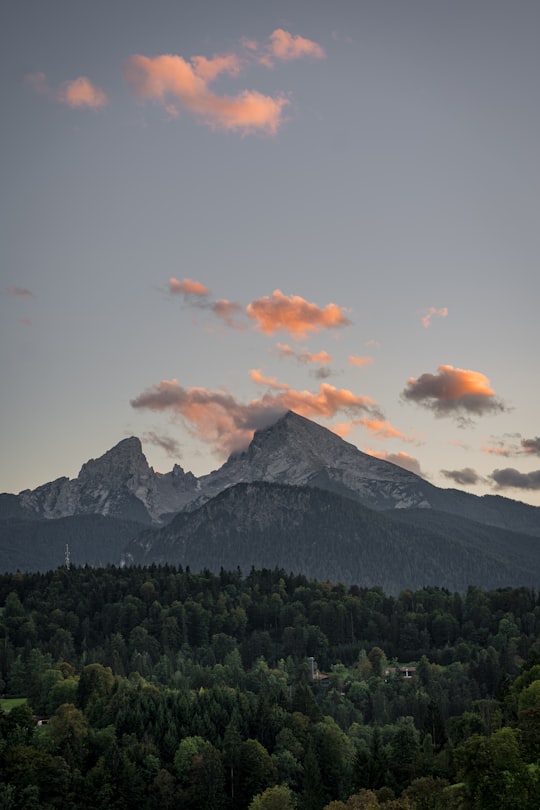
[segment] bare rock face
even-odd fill
[[[256,432],[246,452],[231,456],[221,468],[199,479],[200,489],[199,504],[207,500],[232,485],[257,481],[311,486],[340,493],[359,501],[373,509],[416,508],[430,508],[437,489],[418,476],[395,465],[364,453],[329,430],[307,419],[289,411],[272,426]]]
[[[148,464],[139,439],[134,436],[122,441],[99,458],[90,460],[83,465],[76,479],[61,478],[33,490],[26,490],[20,493],[19,498],[22,506],[39,516],[50,519],[85,514],[98,514],[146,523],[161,523],[163,514],[175,512],[182,508],[187,493],[196,489],[196,478],[190,473],[186,474],[178,465],[166,476],[155,472]]]

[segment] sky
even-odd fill
[[[1,25],[2,134],[0,152],[0,491],[17,493],[63,476],[76,477],[82,464],[131,435],[140,437],[149,465],[164,473],[176,463],[198,476],[211,471],[289,408],[331,429],[363,451],[404,466],[438,486],[505,496],[540,506],[540,206],[539,3],[535,0],[272,0],[199,1],[171,0],[19,0],[3,5]]]

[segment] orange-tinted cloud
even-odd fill
[[[292,357],[302,364],[316,364],[327,365],[332,362],[332,357],[328,352],[324,351],[316,353],[312,353],[305,351],[296,351],[286,344],[277,343],[276,348],[279,355],[283,357]]]
[[[164,54],[153,58],[134,54],[127,62],[124,74],[126,80],[139,98],[156,101],[167,106],[172,98],[178,102],[200,122],[213,128],[240,132],[246,134],[260,132],[272,135],[277,132],[283,120],[284,109],[290,102],[282,95],[271,97],[254,90],[244,90],[234,97],[218,96],[209,89],[208,84],[221,72],[236,72],[237,66],[232,57],[221,57],[208,60],[196,56],[190,64],[180,56]]]
[[[348,361],[350,365],[354,365],[360,367],[373,363],[373,358],[368,356],[359,356],[349,355]]]
[[[186,296],[205,296],[209,295],[210,291],[205,285],[199,282],[186,278],[179,282],[175,277],[171,277],[169,281],[169,289],[172,294],[182,294]]]
[[[498,412],[505,411],[506,407],[495,395],[488,378],[483,374],[479,372],[457,368],[450,365],[440,365],[437,374],[424,373],[417,379],[410,377],[402,394],[403,398],[421,405],[432,410],[437,416],[467,414],[479,415],[491,412]]]
[[[98,109],[107,105],[108,101],[106,93],[101,89],[95,85],[86,76],[82,76],[70,81],[66,81],[59,89],[57,95],[58,100],[73,108],[83,108]]]
[[[184,388],[175,380],[165,380],[147,390],[131,401],[132,408],[159,411],[169,411],[180,416],[190,424],[193,432],[197,437],[213,446],[214,450],[223,456],[246,447],[251,440],[254,430],[270,425],[282,414],[289,409],[309,418],[318,417],[332,418],[340,411],[352,414],[364,412],[378,413],[377,403],[369,397],[357,396],[345,389],[338,389],[322,383],[318,392],[298,391],[260,376],[260,383],[277,390],[267,391],[263,396],[248,403],[240,403],[227,391],[212,391],[201,388]]]
[[[419,476],[425,477],[421,469],[419,461],[405,452],[401,451],[397,453],[389,453],[382,451],[376,451],[369,449],[365,451],[368,455],[370,455],[380,459],[388,461]]]
[[[200,55],[193,56],[189,61],[178,55],[167,54],[151,57],[132,55],[125,66],[125,77],[138,97],[162,103],[171,119],[179,115],[177,104],[195,116],[198,121],[213,128],[240,132],[244,134],[261,133],[275,135],[283,122],[285,108],[290,102],[285,95],[265,95],[255,90],[244,90],[232,97],[216,95],[208,86],[222,74],[237,77],[243,69],[256,62],[272,68],[276,61],[288,62],[300,58],[324,58],[325,54],[321,46],[311,40],[290,33],[282,29],[276,29],[271,35],[267,44],[261,47],[256,40],[242,39],[243,54],[230,53],[214,55],[211,59]]]
[[[393,426],[386,420],[378,418],[373,418],[363,417],[362,419],[355,421],[355,425],[361,425],[366,428],[369,434],[379,439],[397,439],[409,443],[418,443],[418,438],[411,434],[409,436]]]
[[[106,93],[85,76],[63,82],[56,90],[49,86],[46,75],[42,72],[26,75],[26,81],[38,93],[49,97],[72,108],[79,108],[98,109],[107,105],[108,101]]]
[[[301,58],[308,57],[319,59],[324,59],[326,55],[322,47],[313,41],[298,35],[293,35],[282,29],[275,29],[270,36],[270,40],[267,50],[267,56],[281,61],[289,61]]]
[[[271,296],[266,296],[255,300],[246,307],[246,313],[248,317],[255,321],[258,329],[268,335],[272,335],[277,331],[287,331],[292,337],[304,338],[310,332],[317,332],[323,329],[331,329],[350,324],[350,320],[345,316],[343,308],[331,303],[322,308],[313,303],[308,302],[300,296],[286,296],[279,290],[275,290]]]
[[[434,307],[429,307],[426,311],[422,318],[422,323],[425,328],[430,328],[432,318],[436,316],[444,318],[448,316],[448,308],[445,307],[438,309]]]
[[[238,75],[241,69],[241,60],[236,54],[232,53],[221,55],[216,55],[210,59],[203,56],[194,56],[191,60],[195,74],[208,83],[214,81],[219,75],[223,73],[234,76]]]
[[[268,378],[263,376],[260,370],[256,369],[250,370],[250,376],[253,382],[260,385],[264,385],[275,390],[289,390],[289,385],[285,383],[280,383],[274,378]]]
[[[334,433],[342,438],[344,438],[350,434],[352,424],[351,420],[346,422],[341,422],[335,423],[329,427]]]

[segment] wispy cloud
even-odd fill
[[[142,441],[153,445],[159,447],[165,451],[166,455],[172,458],[179,458],[181,454],[181,446],[179,442],[172,437],[152,431],[148,431],[142,435]]]
[[[7,291],[10,295],[21,298],[33,297],[33,293],[29,289],[21,287],[15,285],[11,285]]]
[[[212,304],[211,308],[215,316],[219,318],[229,327],[235,329],[242,330],[247,328],[246,324],[238,317],[244,312],[244,308],[240,304],[224,299],[220,299]]]
[[[416,403],[431,410],[438,416],[450,415],[460,417],[471,414],[477,416],[489,413],[501,412],[507,410],[505,405],[495,394],[487,377],[479,372],[457,368],[450,365],[440,365],[436,374],[424,373],[417,379],[410,377],[402,394],[402,398]]]
[[[337,413],[342,412],[352,415],[363,413],[380,414],[377,404],[372,398],[356,395],[346,389],[339,389],[324,383],[320,385],[318,392],[298,391],[272,378],[266,378],[259,372],[252,372],[252,380],[269,389],[263,396],[248,403],[240,402],[226,390],[214,391],[202,388],[185,388],[176,380],[165,380],[145,391],[130,402],[133,408],[173,413],[181,417],[189,424],[193,434],[213,447],[222,457],[245,448],[251,440],[254,430],[270,425],[284,412],[291,410],[309,418],[333,418]]]
[[[520,472],[514,468],[505,468],[503,469],[497,469],[489,476],[498,489],[514,488],[525,490],[540,490],[540,470],[524,473]]]
[[[434,307],[429,307],[425,312],[421,319],[422,323],[425,328],[429,328],[431,326],[431,322],[434,317],[446,318],[448,314],[448,308],[444,307],[438,309]]]
[[[348,361],[350,365],[361,367],[368,365],[373,363],[373,358],[368,356],[361,356],[349,355]]]
[[[107,105],[108,101],[107,94],[84,75],[62,83],[56,88],[52,88],[49,84],[45,73],[39,72],[26,75],[26,82],[38,93],[75,109],[85,108],[90,109],[98,109]]]
[[[540,437],[528,438],[524,438],[518,433],[516,434],[505,434],[502,438],[492,437],[481,447],[481,451],[488,454],[506,457],[529,456],[533,455],[540,456]]]
[[[332,329],[351,324],[342,307],[331,303],[322,308],[296,295],[285,296],[280,290],[275,290],[271,296],[266,296],[255,300],[246,307],[246,315],[254,321],[258,329],[268,335],[272,335],[276,332],[283,331],[289,333],[292,337],[305,338],[308,333],[314,333],[324,329]]]
[[[281,383],[275,378],[269,378],[264,376],[259,369],[253,369],[249,372],[250,374],[251,380],[257,384],[266,386],[272,389],[277,390],[286,391],[290,389],[289,385],[285,383]]]
[[[180,281],[173,277],[171,277],[169,281],[169,291],[173,294],[182,294],[187,297],[190,296],[205,297],[210,294],[210,290],[202,283],[186,278]]]
[[[408,435],[396,428],[388,421],[381,418],[372,418],[364,417],[359,420],[355,420],[354,424],[363,426],[368,432],[372,436],[379,439],[397,439],[409,443],[420,443],[418,438],[413,434]]]
[[[332,362],[332,357],[328,352],[324,351],[316,353],[311,353],[306,350],[302,351],[297,351],[288,345],[279,343],[275,345],[277,353],[282,357],[291,357],[301,364],[309,365],[314,364],[327,365]]]
[[[441,470],[441,474],[455,483],[463,486],[478,485],[486,480],[473,469],[469,467],[465,467],[460,470]]]

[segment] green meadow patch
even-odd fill
[[[0,710],[1,710],[7,713],[13,708],[27,703],[27,698],[5,698],[0,700]]]

